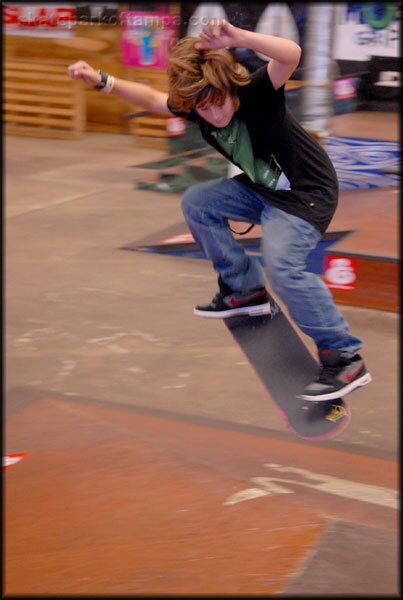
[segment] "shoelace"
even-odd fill
[[[339,366],[336,366],[324,365],[321,370],[317,377],[317,382],[322,383],[326,383],[331,382],[338,373],[343,368]]]
[[[217,305],[222,298],[223,296],[221,292],[218,292],[213,299],[212,298],[211,304],[215,306],[216,305]]]

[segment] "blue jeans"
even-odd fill
[[[307,255],[314,249],[321,238],[321,233],[310,223],[273,206],[256,192],[234,179],[223,178],[193,186],[185,192],[182,202],[182,209],[190,231],[206,257],[212,261],[215,270],[233,291],[244,292],[265,285],[265,274],[258,258],[247,254],[244,249],[234,238],[229,228],[228,219],[262,225],[262,254],[266,274],[273,290],[287,307],[290,315],[299,328],[314,340],[319,350],[329,348],[355,353],[362,345],[362,341],[350,333],[348,324],[334,302],[330,291],[320,278],[306,268]]]

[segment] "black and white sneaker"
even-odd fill
[[[360,355],[356,354],[351,357],[346,356],[342,351],[335,349],[329,349],[319,351],[319,357],[321,365],[321,369],[315,380],[306,386],[299,398],[310,401],[323,401],[336,399],[350,393],[358,387],[366,385],[372,381],[372,377],[368,372]]]
[[[271,314],[274,316],[279,310],[278,306],[270,296],[264,287],[245,293],[235,292],[220,290],[209,304],[201,305],[197,305],[194,310],[194,314],[201,317],[216,318],[225,318],[242,315],[253,316],[259,316]]]

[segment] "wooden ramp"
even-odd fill
[[[397,461],[359,454],[343,447],[318,447],[305,441],[280,438],[267,431],[253,430],[225,423],[77,396],[71,397],[26,389],[13,390],[8,398],[5,454],[28,451],[29,455],[5,472],[5,512],[4,565],[5,597],[105,597],[192,597],[198,594],[217,596],[283,596],[295,590],[311,597],[330,589],[335,595],[396,596],[398,585],[398,465]]]
[[[398,200],[398,188],[374,188],[367,190],[344,191],[340,196],[340,204],[331,226],[331,231],[351,231],[330,247],[329,252],[334,257],[355,259],[357,280],[354,288],[350,290],[331,289],[337,303],[397,312],[400,308],[399,299],[399,272],[400,262],[398,236],[399,227]]]

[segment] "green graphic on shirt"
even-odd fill
[[[281,174],[281,169],[273,155],[268,163],[260,158],[255,159],[249,134],[245,123],[234,119],[227,127],[213,131],[212,134],[223,149],[253,182],[268,188],[274,189]]]

